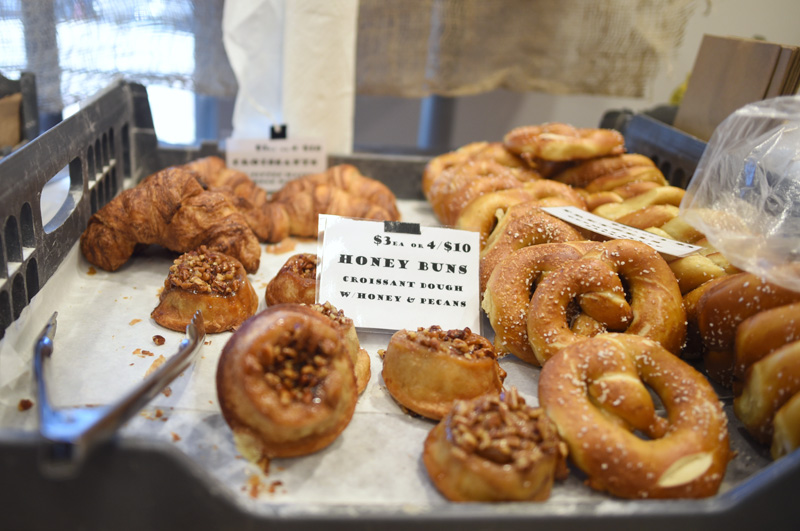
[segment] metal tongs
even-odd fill
[[[40,461],[42,472],[52,477],[67,477],[75,474],[91,451],[100,444],[109,441],[118,429],[141,410],[151,400],[192,363],[204,342],[205,330],[202,314],[198,310],[186,328],[186,337],[181,341],[178,352],[170,358],[132,390],[116,402],[106,406],[88,407],[54,408],[49,401],[44,374],[44,363],[52,354],[57,322],[57,312],[52,315],[36,342],[34,353],[34,374],[37,386],[38,409],[40,424],[40,433],[44,440],[43,450]]]

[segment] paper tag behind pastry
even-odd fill
[[[461,329],[468,327],[475,331],[480,331],[479,268],[479,233],[435,227],[427,227],[414,223],[369,221],[321,214],[319,220],[317,300],[321,302],[329,301],[354,321],[356,327],[391,331],[438,325],[445,329]]]
[[[304,175],[323,172],[327,169],[327,154],[322,139],[293,139],[289,138],[259,139],[228,138],[226,142],[226,163],[228,167],[244,172],[254,181],[268,192],[278,191],[287,181]]]
[[[636,240],[649,245],[659,252],[672,257],[684,257],[702,249],[702,247],[662,237],[652,233],[608,220],[575,207],[543,207],[542,210],[564,221],[610,238]]]

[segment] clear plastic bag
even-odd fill
[[[747,105],[733,113],[717,127],[706,148],[680,207],[681,214],[687,222],[706,235],[710,243],[725,255],[730,262],[741,269],[764,277],[772,282],[792,290],[800,291],[800,96],[784,96]]]

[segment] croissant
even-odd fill
[[[247,223],[259,239],[263,241],[269,241],[271,234],[271,228],[275,221],[273,217],[277,212],[268,205],[269,199],[266,190],[260,187],[245,173],[226,167],[225,163],[221,158],[214,156],[209,156],[184,164],[183,168],[196,172],[209,190],[221,193],[226,196],[243,215]]]
[[[283,204],[291,203],[297,195],[306,195],[312,190],[322,186],[329,186],[340,190],[355,201],[359,208],[367,208],[371,206],[375,215],[379,209],[385,212],[385,220],[398,220],[400,216],[396,203],[395,196],[387,186],[379,181],[362,175],[355,166],[348,164],[340,164],[320,173],[307,175],[286,183],[283,188],[273,195],[272,201]]]
[[[316,235],[319,214],[328,214],[375,220],[399,220],[400,216],[393,193],[385,184],[361,174],[356,167],[348,164],[334,166],[323,172],[304,176],[288,182],[271,197],[244,173],[226,167],[224,161],[218,157],[207,157],[185,164],[183,168],[196,172],[209,190],[221,193],[242,212],[248,224],[260,240],[270,242],[280,241],[289,236],[309,237]]]
[[[184,253],[204,245],[211,250],[221,252],[239,260],[247,272],[254,273],[259,267],[261,251],[258,239],[250,228],[241,212],[222,194],[205,190],[195,173],[181,168],[167,168],[148,177],[135,187],[122,192],[92,216],[80,240],[81,252],[91,264],[109,271],[115,271],[130,258],[138,244],[157,244],[177,252]]]

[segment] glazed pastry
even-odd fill
[[[290,457],[310,454],[329,446],[348,425],[353,414],[358,396],[352,362],[342,334],[329,318],[304,305],[285,304],[271,307],[253,317],[234,333],[224,347],[218,363],[216,380],[218,398],[223,416],[233,433],[237,447],[244,457],[256,463],[275,457]]]
[[[239,261],[222,253],[211,251],[202,245],[198,250],[186,253],[174,260],[161,293],[158,306],[153,310],[151,317],[160,325],[175,331],[184,331],[198,309],[202,312],[207,333],[215,333],[236,329],[247,319],[256,313],[258,306],[258,297],[247,277],[245,270]]]
[[[316,268],[318,264],[318,257],[311,253],[300,253],[289,257],[273,279],[268,283],[265,294],[266,306],[271,306],[282,303],[294,303],[313,304],[316,300]]]
[[[424,445],[423,462],[433,483],[446,498],[453,501],[543,501],[549,498],[554,479],[564,479],[568,473],[566,465],[567,447],[558,435],[555,426],[541,409],[528,406],[515,387],[506,392],[484,396],[468,401],[458,401],[429,434]]]
[[[485,394],[497,394],[501,392],[506,373],[498,364],[495,350],[488,340],[468,329],[446,331],[435,325],[428,328],[419,328],[415,331],[400,330],[392,336],[384,355],[382,374],[387,389],[397,402],[412,411],[428,418],[439,420],[446,414],[456,400],[470,399]]]
[[[124,191],[91,216],[86,229],[81,236],[80,247],[84,256],[91,264],[109,271],[115,271],[129,260],[138,244],[157,244],[182,254],[205,245],[210,250],[221,252],[239,260],[247,272],[254,273],[259,267],[261,251],[258,239],[236,207],[222,194],[206,191],[194,172],[178,168],[168,168],[150,176],[135,187]]]
[[[352,319],[345,316],[343,310],[337,310],[329,301],[322,304],[311,304],[310,307],[331,319],[342,334],[354,367],[358,392],[360,394],[365,390],[371,376],[371,363],[369,355],[365,349],[361,348],[356,329]]]
[[[557,353],[544,365],[540,375],[538,389],[540,403],[569,447],[570,459],[586,474],[589,487],[623,498],[704,498],[717,493],[732,455],[728,438],[727,419],[715,391],[703,375],[653,341],[633,334],[601,334],[569,346]],[[666,411],[665,417],[656,413],[651,391],[659,397]]]

